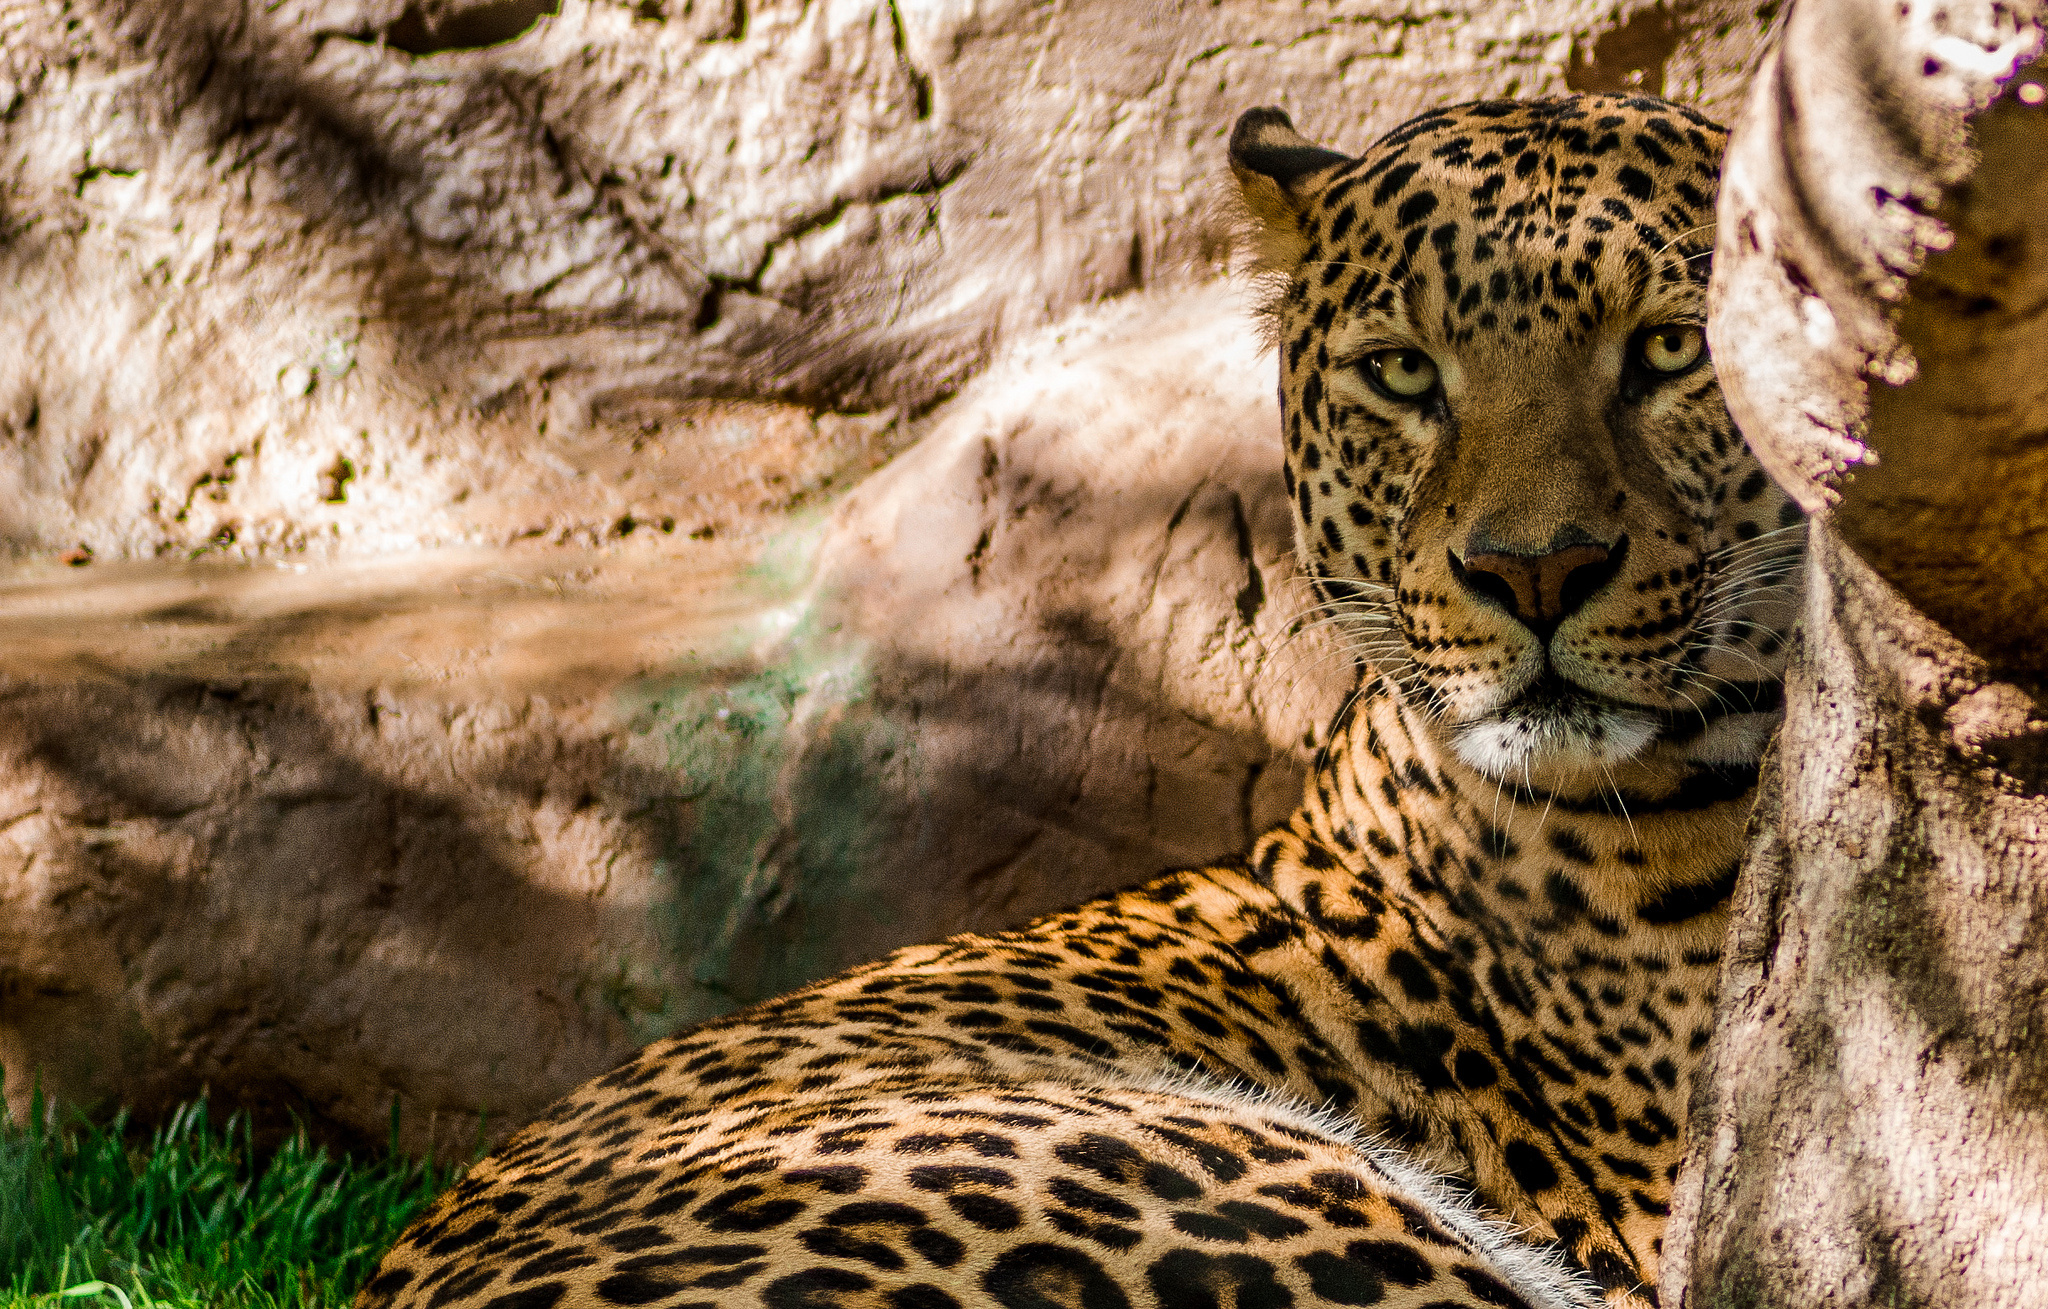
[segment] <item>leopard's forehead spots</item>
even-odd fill
[[[1482,104],[1439,112],[1398,129],[1336,172],[1303,218],[1308,246],[1294,298],[1324,306],[1352,337],[1387,319],[1450,344],[1468,344],[1485,332],[1513,338],[1540,331],[1577,340],[1613,321],[1698,319],[1709,267],[1713,203],[1723,132],[1682,108],[1648,100],[1598,103]],[[1330,343],[1337,354],[1349,343],[1341,334]]]

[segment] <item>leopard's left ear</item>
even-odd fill
[[[1287,113],[1273,106],[1247,110],[1235,124],[1229,143],[1229,159],[1245,207],[1254,227],[1254,245],[1258,266],[1271,272],[1292,272],[1308,246],[1301,219],[1316,189],[1313,178],[1324,170],[1349,161],[1347,156],[1314,145],[1295,130]]]

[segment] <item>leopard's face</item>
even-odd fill
[[[1309,145],[1276,110],[1247,114],[1232,141],[1232,161],[1259,226],[1260,259],[1280,290],[1271,311],[1281,358],[1287,483],[1299,524],[1301,557],[1360,656],[1384,670],[1433,716],[1467,764],[1510,780],[1611,770],[1665,743],[1696,764],[1747,764],[1762,750],[1781,667],[1801,541],[1797,511],[1747,451],[1724,405],[1702,332],[1722,131],[1683,108],[1654,100],[1587,97],[1552,102],[1489,102],[1441,111],[1406,124],[1355,160]]]

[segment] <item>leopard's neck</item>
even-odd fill
[[[1474,771],[1386,680],[1370,676],[1306,788],[1303,806],[1291,822],[1263,840],[1252,858],[1282,898],[1313,918],[1342,914],[1346,883],[1392,895],[1418,908],[1447,945],[1475,931],[1512,941],[1541,959],[1563,950],[1652,955],[1667,964],[1716,958],[1756,780],[1756,764],[1704,764],[1689,760],[1683,743],[1659,747],[1640,760],[1586,777],[1535,776],[1533,784],[1511,785]],[[1271,843],[1289,838],[1314,851],[1297,860],[1274,858]],[[1349,877],[1317,874],[1326,859]]]
[[[1649,1281],[1679,1158],[1691,1079],[1711,1029],[1722,937],[1754,784],[1754,770],[1689,764],[1677,749],[1615,774],[1613,785],[1514,789],[1477,774],[1384,681],[1370,681],[1311,780],[1301,810],[1254,846],[1250,874],[1291,912],[1300,931],[1292,948],[1255,952],[1252,965],[1286,988],[1305,1023],[1349,1071],[1364,1122],[1473,1188],[1502,1213],[1575,1248],[1593,1227],[1609,1229]],[[1559,1158],[1599,1141],[1599,1170],[1576,1180],[1550,1167],[1533,1179],[1502,1165],[1489,1139],[1509,1119],[1555,1135]]]

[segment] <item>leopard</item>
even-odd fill
[[[1711,1035],[1724,928],[1793,632],[1802,518],[1748,452],[1723,402],[1704,337],[1722,130],[1692,109],[1649,97],[1592,95],[1435,108],[1352,156],[1311,143],[1277,107],[1246,111],[1227,143],[1261,321],[1278,364],[1284,485],[1317,618],[1359,672],[1291,814],[1234,859],[1173,871],[1018,927],[918,945],[662,1040],[576,1090],[481,1161],[404,1233],[360,1291],[356,1309],[555,1309],[566,1306],[1110,1309],[1656,1305],[1660,1247],[1686,1138],[1686,1101]]]

